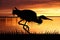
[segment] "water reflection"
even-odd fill
[[[30,32],[34,32],[32,33],[36,32],[36,33],[49,31],[54,31],[55,30],[60,32],[60,17],[48,17],[54,20],[52,21],[44,20],[42,24],[40,25],[35,24],[34,22],[28,23],[27,24],[30,28]],[[11,31],[11,32],[16,30],[16,29],[20,31],[20,29],[23,30],[23,26],[22,28],[19,24],[18,26],[18,22],[20,19],[16,17],[0,17],[0,32],[5,32],[9,31],[7,32]],[[23,22],[24,24],[24,21]]]
[[[13,32],[14,34],[16,31],[19,31],[19,32],[21,31],[20,29],[22,29],[18,27],[18,21],[19,21],[19,18],[16,17],[0,17],[0,33],[8,33],[11,32],[11,33]],[[20,30],[20,31],[19,30]]]
[[[14,26],[15,25],[16,26],[18,22],[18,19],[20,18],[0,18],[0,25],[3,26],[3,25],[6,26]]]

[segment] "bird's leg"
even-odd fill
[[[24,25],[23,25],[24,30],[26,28],[24,27],[25,25],[27,29],[29,32],[29,27],[27,26],[26,25],[27,21],[26,21]]]
[[[18,22],[19,25],[23,25],[23,29],[28,33],[30,34],[29,30],[29,25],[28,27],[26,24],[27,22],[26,20],[25,24],[19,23],[22,21],[24,20],[22,20]],[[26,29],[27,28],[28,28],[28,30]],[[26,26],[26,28],[25,27]]]
[[[24,21],[22,20],[20,20],[18,23],[20,25],[22,24],[20,22]]]
[[[30,34],[29,29],[29,27],[27,25],[23,25],[23,29],[28,33]],[[26,26],[28,29],[28,30],[24,27]]]

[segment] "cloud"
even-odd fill
[[[58,2],[60,2],[60,0],[1,0],[0,3],[0,7],[1,9],[6,8],[8,8],[16,6],[20,6],[25,5],[23,6],[27,5],[31,5],[40,4],[48,4],[50,2],[55,2],[53,1]]]
[[[53,1],[60,2],[60,0],[51,0]]]

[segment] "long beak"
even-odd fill
[[[49,20],[54,21],[51,19],[46,17],[46,16],[43,15],[38,17],[41,18],[45,20]]]
[[[54,20],[51,19],[47,19],[52,21]]]

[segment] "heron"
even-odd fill
[[[41,16],[38,16],[36,15],[36,12],[33,11],[32,10],[20,10],[18,8],[14,7],[13,11],[12,12],[13,15],[17,15],[17,17],[21,18],[21,20],[18,22],[19,25],[23,25],[23,29],[26,30],[28,33],[31,33],[29,32],[29,26],[28,25],[26,25],[27,22],[35,22],[39,24],[42,24],[43,20],[51,20],[52,21],[52,19],[46,17],[47,16],[41,15]],[[25,24],[21,24],[22,21],[25,20],[26,21]],[[26,30],[26,28],[24,26],[26,26],[28,29]],[[42,19],[44,19],[42,20]],[[28,30],[28,31],[27,31]]]

